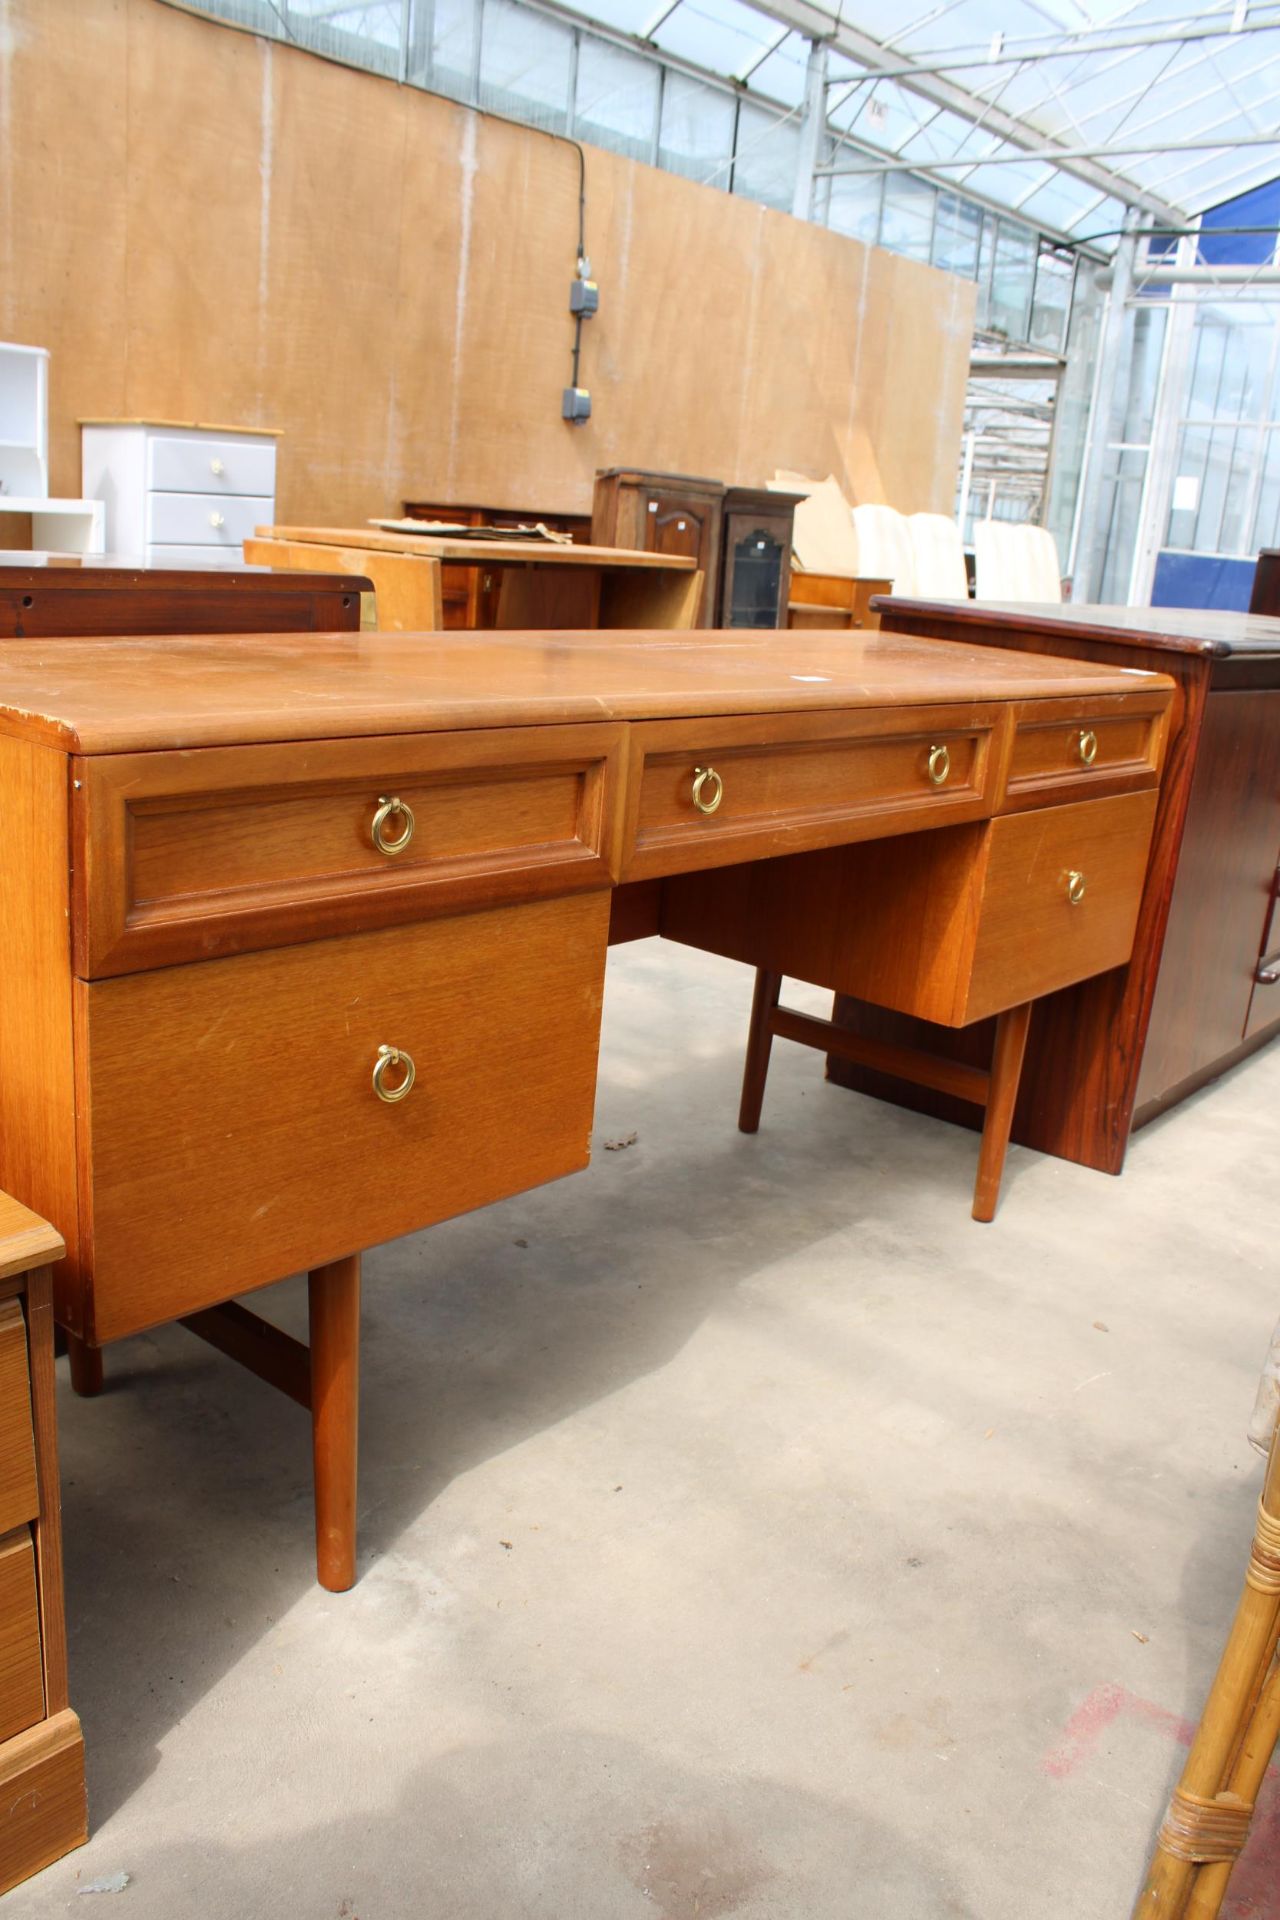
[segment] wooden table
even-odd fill
[[[118,557],[68,555],[0,550],[0,639],[77,635],[350,630],[360,626],[361,595],[373,591],[367,578],[326,569],[282,575],[263,567],[166,567]]]
[[[1280,1033],[1280,623],[1258,616],[1188,610],[938,603],[886,598],[878,602],[883,630],[962,643],[966,649],[1015,647],[1031,656],[1164,671],[1175,683],[1165,772],[1156,819],[1151,861],[1131,964],[1041,1002],[1032,1021],[1013,1136],[1032,1146],[1114,1174],[1121,1170],[1130,1133]],[[840,1013],[849,1029],[888,1042],[910,1038],[952,1054],[990,1046],[990,1035],[923,1033],[880,1011],[848,1005]],[[958,1104],[833,1060],[832,1078],[958,1120],[966,1117]]]
[[[607,943],[651,931],[779,971],[953,1023],[1006,1014],[1128,956],[1142,887],[1170,689],[1161,677],[878,635],[743,635],[542,636],[281,635],[11,643],[0,650],[0,800],[7,841],[0,879],[0,1182],[54,1222],[68,1244],[55,1294],[82,1388],[101,1344],[178,1317],[311,1409],[320,1579],[333,1589],[353,1581],[360,1250],[586,1165]],[[303,1269],[312,1276],[309,1350],[228,1301]],[[1002,1155],[1018,1062],[994,1064],[992,1136]],[[758,1095],[771,1036],[756,1018],[746,1084]],[[1101,766],[1084,767],[1070,750],[1083,728],[1108,741]]]
[[[283,568],[314,567],[327,559],[370,575],[378,600],[378,626],[385,632],[445,630],[444,569],[477,569],[479,585],[469,601],[477,625],[496,630],[561,629],[688,629],[693,626],[703,582],[693,560],[684,556],[574,544],[395,533],[377,529],[261,527],[244,545],[246,561]]]

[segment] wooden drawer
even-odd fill
[[[852,715],[819,714],[776,718],[763,729],[759,718],[641,724],[633,728],[633,765],[622,877],[629,880],[739,862],[871,836],[912,831],[927,817],[940,823],[975,819],[990,814],[996,769],[992,738],[998,721],[993,709],[923,709]],[[721,796],[713,812],[700,811],[695,790],[705,769],[700,794],[704,804]]]
[[[1006,784],[1006,809],[1037,807],[1055,798],[1100,797],[1155,785],[1159,773],[1166,720],[1159,699],[1138,695],[1089,701],[1068,700],[1041,704],[1020,714],[1013,739]]]
[[[238,555],[244,540],[253,536],[258,525],[272,521],[274,504],[271,496],[227,496],[208,492],[200,493],[152,493],[147,497],[145,537],[148,544],[208,546],[218,548],[234,548]]]
[[[991,823],[985,859],[974,875],[978,920],[971,956],[958,970],[959,1016],[954,1024],[966,1024],[1124,963],[1131,953],[1154,818],[1156,793],[1150,791],[998,818]]]
[[[113,1338],[484,1205],[587,1164],[610,899],[598,892],[75,986],[76,1059],[86,1131],[81,1209],[90,1284],[86,1330],[99,1341]],[[374,1093],[373,1076],[383,1045],[406,1050],[417,1068],[407,1097],[388,1105]]]
[[[519,729],[88,758],[76,763],[73,942],[76,973],[91,978],[498,903],[606,885],[623,729],[610,725]],[[372,836],[381,801],[395,796],[413,811],[413,833],[401,852],[381,852]],[[388,815],[378,831],[391,846],[406,831],[407,814]]]
[[[0,1742],[39,1722],[45,1713],[45,1701],[33,1540],[26,1527],[0,1539]]]
[[[22,1307],[15,1299],[0,1301],[0,1534],[5,1534],[37,1517],[39,1501],[31,1407],[27,1333]]]
[[[1155,792],[1146,792],[1004,816],[985,822],[731,868],[699,880],[670,879],[664,889],[661,931],[668,937],[946,1026],[961,1026],[1125,962],[1131,951],[1155,807]],[[1084,893],[1073,904],[1071,874],[1081,875]]]
[[[151,435],[148,445],[148,487],[155,491],[184,494],[253,495],[270,498],[274,494],[276,453],[274,441],[232,436],[221,438],[173,433]]]

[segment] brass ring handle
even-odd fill
[[[720,807],[724,793],[724,784],[721,776],[712,766],[695,768],[692,795],[693,804],[703,815],[711,815]]]
[[[384,855],[393,856],[403,852],[411,842],[415,829],[415,817],[411,807],[396,796],[380,796],[378,806],[373,818],[371,833],[374,846]],[[385,831],[386,823],[395,816],[400,816],[404,825],[398,836],[388,836]]]
[[[1076,740],[1076,749],[1081,762],[1086,766],[1092,766],[1096,757],[1098,743],[1096,733],[1091,730],[1083,730],[1078,733]]]
[[[1069,870],[1066,876],[1066,889],[1068,902],[1074,906],[1080,904],[1085,897],[1086,885],[1083,873],[1077,870]]]
[[[927,765],[928,778],[933,785],[941,786],[947,781],[950,770],[950,757],[948,747],[944,744],[932,746],[929,751]]]
[[[372,1072],[373,1089],[378,1098],[388,1104],[394,1104],[406,1098],[415,1083],[416,1071],[414,1061],[407,1052],[385,1044],[379,1046],[377,1058]],[[386,1078],[388,1071],[401,1068],[403,1076],[396,1084],[388,1086]]]

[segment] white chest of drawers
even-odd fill
[[[275,521],[276,433],[167,422],[83,421],[82,428],[82,488],[86,498],[104,503],[107,553],[141,556],[148,564],[185,563],[242,564],[242,543],[260,525]]]

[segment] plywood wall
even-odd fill
[[[951,511],[972,320],[968,283],[598,149],[587,149],[588,244],[602,309],[586,328],[582,380],[593,392],[592,422],[574,429],[558,417],[573,341],[566,300],[576,252],[577,153],[567,144],[146,0],[0,0],[0,338],[51,347],[52,490],[79,492],[78,417],[112,415],[210,420],[282,428],[278,505],[284,521],[357,521],[416,495],[585,512],[595,468],[620,463],[708,474],[755,485],[779,466],[838,478],[856,498]]]

